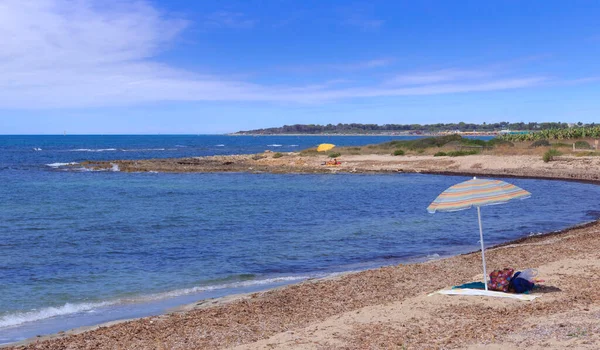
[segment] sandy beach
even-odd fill
[[[481,280],[481,255],[477,252],[421,263],[390,266],[319,280],[312,280],[274,290],[213,300],[204,300],[168,314],[95,327],[87,332],[82,329],[32,340],[18,347],[24,349],[440,349],[459,348],[468,349],[529,347],[534,349],[557,348],[599,348],[600,341],[600,221],[563,231],[530,237],[489,249],[486,253],[488,270],[510,267],[517,269],[537,268],[546,282],[533,292],[538,298],[532,302],[482,297],[428,295],[438,290],[462,283]],[[600,159],[592,157],[563,157],[547,164],[536,156],[517,156],[505,157],[482,155],[456,158],[423,156],[397,157],[385,155],[365,155],[343,156],[341,166],[331,167],[321,165],[325,157],[305,157],[290,154],[280,158],[241,156],[191,158],[183,160],[115,161],[86,166],[101,167],[117,163],[121,171],[162,171],[167,172],[214,171],[327,172],[411,172],[551,178],[596,182],[600,173]]]

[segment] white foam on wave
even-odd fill
[[[292,144],[294,145],[290,145],[290,147],[297,147],[300,145]]]
[[[42,151],[42,148],[34,147],[36,148],[33,148],[34,151]]]
[[[280,147],[283,145],[279,144],[271,144],[266,146],[270,147]]]
[[[225,147],[225,145],[223,144],[219,144],[215,145],[215,147]]]
[[[97,303],[81,303],[77,304],[67,303],[62,306],[54,307],[48,307],[37,310],[8,314],[0,317],[0,328],[12,327],[23,324],[59,316],[91,311],[97,308],[114,304],[110,302],[101,302]]]
[[[111,167],[110,171],[117,172],[121,171],[120,170],[119,166],[117,165],[119,164],[111,163]]]
[[[144,148],[142,149],[121,149],[121,151],[126,152],[138,152],[155,151],[164,151],[167,149],[163,148]]]
[[[83,167],[79,167],[75,168],[63,169],[65,171],[72,171],[70,170],[81,172],[88,172],[101,171],[99,170],[94,170],[89,168]]]
[[[188,295],[225,289],[244,288],[256,286],[299,281],[306,280],[310,278],[317,278],[336,275],[337,273],[332,274],[304,275],[275,277],[257,280],[249,280],[233,282],[216,285],[211,285],[199,286],[160,293],[145,295],[139,297],[129,298],[122,298],[110,301],[91,303],[67,303],[62,306],[50,307],[28,311],[9,314],[0,317],[0,329],[17,326],[23,324],[42,320],[50,318],[86,312],[87,313],[96,311],[99,308],[124,304],[132,304],[163,300]]]
[[[57,163],[46,164],[46,166],[54,168],[58,168],[64,166],[74,165],[78,164],[77,162],[61,163],[57,162]]]
[[[68,151],[75,152],[98,152],[113,151],[117,151],[117,149],[113,148],[107,148],[103,149],[76,149],[70,150]]]
[[[329,275],[322,274],[324,275],[309,275],[287,276],[278,277],[255,280],[249,280],[233,282],[215,285],[209,285],[180,289],[166,292],[147,295],[132,299],[123,299],[119,302],[133,303],[138,302],[145,302],[178,297],[186,295],[195,294],[225,289],[242,288],[280,283],[301,281],[311,278],[324,277]]]

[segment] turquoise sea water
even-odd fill
[[[173,306],[209,297],[260,289],[340,272],[410,261],[433,259],[478,249],[478,229],[475,210],[429,215],[424,208],[443,190],[466,177],[411,174],[375,175],[287,175],[231,173],[221,174],[166,174],[66,171],[59,164],[92,159],[128,159],[259,152],[266,149],[292,151],[329,141],[340,145],[359,145],[387,141],[392,137],[259,137],[191,136],[0,136],[0,339],[0,343],[112,320],[160,313]],[[532,234],[556,230],[599,218],[600,212],[591,210],[600,207],[600,186],[587,184],[544,180],[509,179],[534,194],[531,199],[482,208],[486,244],[490,245]]]

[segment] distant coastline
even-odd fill
[[[496,136],[502,133],[494,131],[492,132],[438,132],[434,133],[430,132],[414,133],[400,133],[396,132],[382,133],[321,133],[317,134],[311,133],[252,133],[240,132],[225,134],[228,136],[253,136],[257,137],[262,136],[380,136],[384,137],[395,136],[403,136],[426,137],[433,137],[454,134],[465,136]]]
[[[452,134],[482,136],[493,136],[507,134],[530,134],[545,131],[554,131],[561,130],[563,134],[568,130],[578,129],[582,134],[593,133],[596,124],[548,122],[521,122],[515,123],[505,122],[476,124],[472,123],[459,122],[457,123],[413,124],[380,124],[344,123],[320,125],[316,124],[298,124],[248,130],[240,130],[228,135],[250,135],[254,136],[265,135],[275,135],[279,136],[290,135],[324,135],[328,136],[337,135],[351,136],[355,135],[368,136],[442,136]]]

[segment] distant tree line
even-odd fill
[[[534,122],[526,123],[522,122],[516,123],[502,122],[477,124],[460,122],[458,123],[416,124],[364,124],[356,123],[344,124],[344,123],[321,125],[311,124],[305,124],[285,125],[281,127],[258,129],[246,131],[240,131],[235,134],[347,134],[369,134],[399,132],[420,133],[433,133],[445,131],[459,131],[463,132],[474,131],[487,132],[504,130],[523,131],[535,131],[555,129],[566,129],[576,127],[593,127],[599,124],[594,123],[588,124],[578,123],[544,122],[540,123]]]

